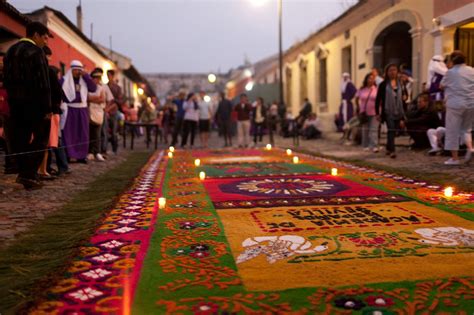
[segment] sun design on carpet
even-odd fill
[[[272,179],[267,178],[265,179],[243,182],[237,185],[238,190],[256,193],[271,194],[286,195],[290,196],[295,195],[307,195],[315,192],[320,193],[331,190],[335,187],[333,184],[326,181],[308,179],[292,178],[282,178]]]

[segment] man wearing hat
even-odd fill
[[[11,148],[16,157],[19,170],[17,181],[27,189],[37,189],[43,187],[38,180],[37,171],[43,157],[49,138],[51,111],[51,93],[48,63],[42,48],[47,44],[48,37],[52,37],[47,27],[38,22],[32,22],[26,26],[26,36],[8,50],[4,62],[5,87],[9,96],[9,101],[11,125]]]
[[[87,163],[87,157],[89,149],[89,113],[87,103],[88,93],[92,93],[96,91],[97,87],[90,76],[83,70],[83,66],[81,62],[77,60],[73,60],[68,71],[62,80],[62,86],[65,97],[64,101],[67,105],[67,113],[63,133],[64,143],[69,158],[75,159],[79,163]]]

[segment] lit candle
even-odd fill
[[[332,168],[331,171],[331,175],[336,176],[338,175],[338,169],[336,168]]]
[[[199,176],[200,180],[204,180],[206,176],[205,172],[201,171],[199,174]]]
[[[169,158],[173,158],[173,153],[172,152],[168,152],[168,156]]]
[[[453,195],[453,187],[447,187],[444,189],[444,193],[445,197],[452,197]]]
[[[292,154],[292,150],[291,149],[287,149],[286,152],[287,155],[291,156]]]
[[[200,159],[195,159],[194,163],[196,167],[200,166],[201,162]]]
[[[169,149],[170,152],[174,152],[175,150],[176,149],[172,146],[170,146]]]
[[[162,197],[161,197],[158,199],[159,209],[164,209],[166,204],[166,198]]]
[[[266,147],[267,150],[271,150],[272,149],[272,145],[271,144],[267,144]]]
[[[294,164],[298,164],[299,162],[299,157],[298,156],[294,156],[293,158],[293,162]]]

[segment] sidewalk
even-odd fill
[[[122,147],[122,142],[120,142],[119,150],[117,155],[111,154],[106,162],[101,162],[91,161],[87,164],[70,163],[70,168],[72,173],[58,178],[51,181],[43,181],[44,186],[41,190],[27,191],[22,188],[24,187],[15,182],[17,175],[3,175],[4,155],[0,154],[0,243],[0,247],[7,245],[9,241],[13,240],[17,234],[27,230],[36,223],[42,220],[48,215],[55,212],[70,201],[79,192],[85,190],[90,183],[100,175],[112,169],[126,160],[131,151]],[[145,150],[145,145],[142,140],[144,138],[139,138],[136,142],[135,151]]]
[[[362,161],[370,164],[374,167],[388,167],[400,170],[404,172],[411,172],[415,175],[419,174],[423,174],[428,177],[434,174],[440,175],[442,174],[457,178],[457,183],[462,183],[470,186],[474,185],[474,162],[469,165],[451,166],[444,165],[443,162],[449,158],[445,156],[428,156],[427,150],[421,151],[414,151],[409,149],[408,137],[400,137],[396,138],[397,152],[397,159],[392,159],[385,155],[385,151],[382,147],[379,153],[375,153],[363,151],[362,147],[354,145],[348,146],[342,144],[340,133],[333,132],[324,134],[323,139],[313,140],[304,140],[300,138],[299,146],[293,146],[293,138],[288,138],[276,137],[275,141],[276,145],[282,148],[291,148],[297,150],[307,151],[315,154],[344,159],[358,162]],[[382,139],[381,144],[385,144],[385,139]],[[463,187],[458,188],[463,189]]]

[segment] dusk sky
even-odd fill
[[[94,25],[93,40],[108,47],[110,34],[112,38],[112,48],[132,58],[136,67],[143,73],[158,72],[225,72],[242,64],[246,55],[252,63],[278,52],[278,29],[277,0],[86,0],[82,0],[84,33],[90,38],[90,23]],[[355,0],[283,0],[283,45],[285,49],[329,22],[355,3]],[[76,21],[76,7],[80,0],[7,0],[23,13],[30,12],[46,5],[61,11],[72,21]]]

